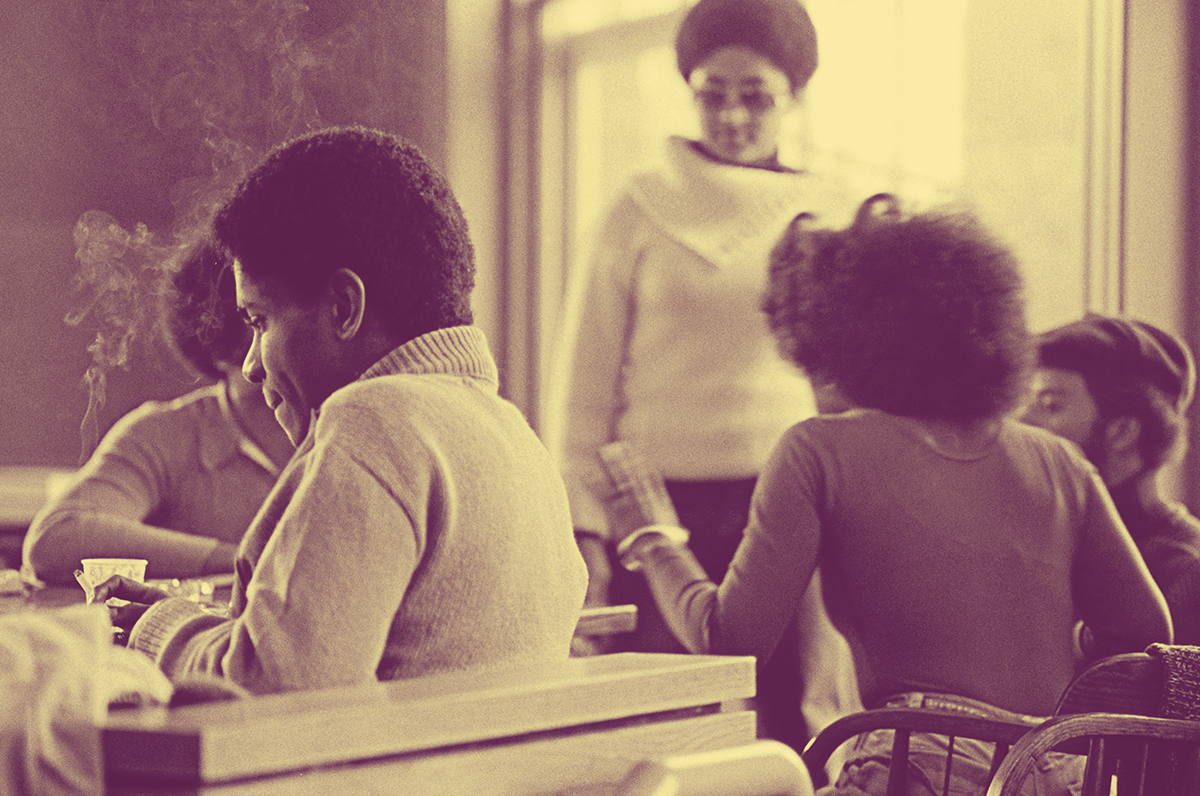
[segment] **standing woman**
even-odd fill
[[[551,416],[550,445],[560,455],[572,502],[573,520],[592,578],[589,601],[639,604],[639,631],[630,648],[657,651],[678,650],[639,580],[615,578],[603,511],[590,491],[598,448],[617,439],[632,442],[662,472],[682,523],[693,532],[693,550],[712,577],[720,579],[741,537],[755,479],[775,441],[787,427],[817,411],[812,389],[801,373],[778,356],[759,308],[770,249],[793,216],[803,211],[844,224],[854,209],[812,173],[788,168],[778,160],[778,143],[783,117],[796,106],[818,63],[815,32],[805,8],[794,0],[700,0],[684,18],[675,42],[679,69],[693,92],[702,130],[701,140],[668,139],[665,166],[634,176],[607,215],[591,256],[571,286]]]
[[[680,521],[692,534],[692,549],[710,577],[720,582],[741,538],[756,477],[782,431],[818,411],[812,388],[802,374],[778,355],[760,309],[770,249],[796,214],[808,211],[823,225],[845,225],[856,205],[815,175],[780,163],[778,147],[783,120],[799,103],[817,64],[816,34],[805,8],[795,0],[700,0],[684,18],[675,42],[678,67],[693,93],[701,127],[701,139],[669,138],[664,165],[633,177],[605,218],[591,256],[572,282],[552,399],[548,444],[559,457],[568,487],[577,538],[590,571],[589,604],[637,604],[638,631],[616,639],[615,650],[683,652],[662,618],[643,580],[617,567],[602,508],[587,485],[594,482],[598,448],[617,439],[631,442],[663,475]]]

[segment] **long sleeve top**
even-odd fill
[[[1132,482],[1112,489],[1114,502],[1170,608],[1175,632],[1174,644],[1200,645],[1200,522],[1181,504],[1161,500],[1145,501],[1138,493],[1136,483]]]
[[[170,402],[149,401],[118,420],[85,465],[76,472],[62,492],[46,503],[31,524],[23,545],[23,569],[46,582],[73,583],[73,572],[85,557],[147,558],[147,578],[200,576],[204,563],[221,542],[237,545],[279,475],[279,469],[240,427],[231,410],[227,387],[224,382],[194,391]]]
[[[590,257],[571,278],[547,414],[546,441],[561,464],[568,487],[576,528],[606,534],[603,510],[589,491],[597,448],[618,438],[632,442],[667,479],[696,480],[745,478],[757,475],[779,435],[792,423],[816,413],[812,389],[801,373],[779,356],[760,307],[765,288],[769,253],[792,218],[803,210],[814,213],[822,224],[844,226],[855,211],[845,194],[811,173],[766,170],[719,163],[698,154],[684,138],[670,139],[665,167],[635,175],[604,221]]]
[[[768,655],[797,607],[817,563],[829,616],[850,643],[864,705],[907,691],[932,691],[971,697],[1020,714],[1049,715],[1075,671],[1074,624],[1082,618],[1102,654],[1137,651],[1171,638],[1171,624],[1163,599],[1095,470],[1078,452],[1048,433],[1006,419],[992,443],[970,450],[942,444],[919,423],[868,409],[805,420],[785,434],[759,481],[746,534],[724,581],[718,586],[697,576],[686,550],[663,545],[650,550],[644,563],[654,593],[674,631],[695,652]]]
[[[129,645],[153,656],[172,679],[196,671],[223,676],[256,693],[328,687],[567,657],[586,588],[587,573],[573,536],[563,483],[545,449],[517,408],[498,396],[498,374],[481,331],[473,327],[455,327],[426,334],[398,347],[322,404],[309,431],[239,547],[230,617],[213,616],[181,597],[152,604],[131,632]]]

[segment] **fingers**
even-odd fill
[[[150,604],[171,596],[165,591],[130,579],[119,575],[114,575],[94,586],[91,602],[104,602],[111,598],[124,600],[135,603]]]
[[[646,524],[678,525],[678,519],[660,473],[652,467],[644,457],[626,442],[620,441],[603,446],[599,451],[599,456],[615,491],[622,499],[632,501],[646,518]]]
[[[134,602],[117,607],[109,608],[110,616],[113,626],[126,631],[131,631],[133,627],[146,611],[150,605]]]

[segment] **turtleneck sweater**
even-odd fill
[[[332,687],[566,658],[586,589],[586,569],[575,542],[563,486],[551,458],[517,408],[498,396],[497,370],[480,329],[462,326],[425,334],[391,351],[359,378],[328,397],[239,547],[230,616],[216,616],[181,597],[154,603],[132,630],[129,645],[150,655],[172,679],[199,672],[225,677],[255,693]]]

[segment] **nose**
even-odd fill
[[[242,373],[244,378],[248,381],[255,384],[261,384],[265,377],[265,371],[262,365],[260,347],[260,336],[256,333],[253,337],[250,347],[248,350],[242,366]]]
[[[1027,424],[1040,427],[1044,427],[1044,413],[1040,406],[1035,402],[1030,402],[1019,416],[1020,421]]]
[[[725,101],[718,114],[718,118],[723,124],[734,126],[739,126],[744,124],[750,119],[750,112],[741,101]]]

